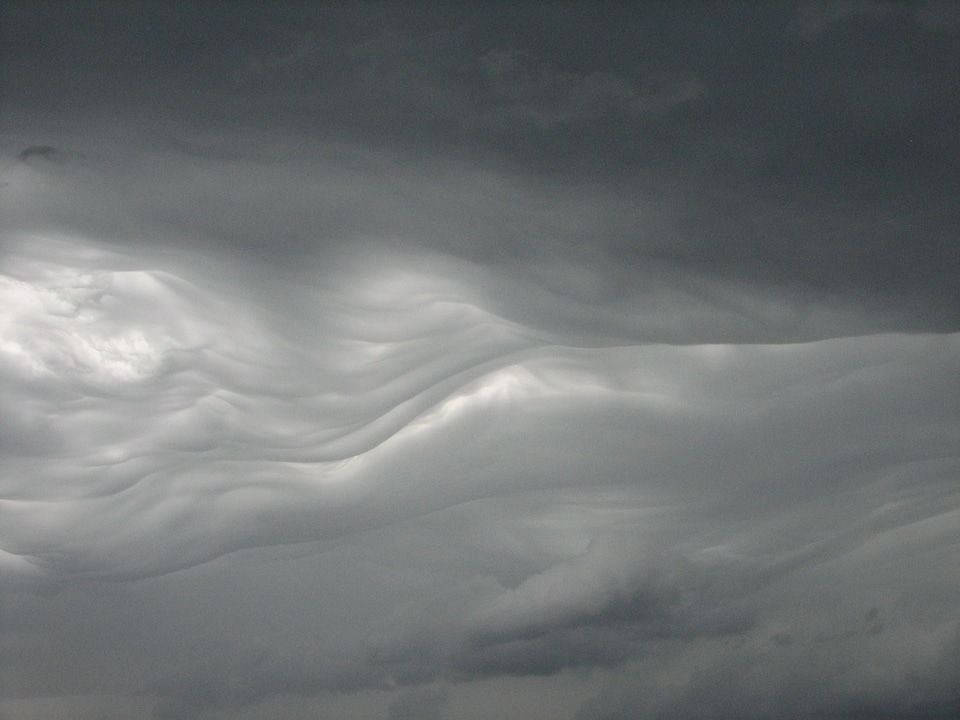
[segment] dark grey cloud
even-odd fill
[[[446,697],[442,689],[425,688],[407,691],[391,704],[388,716],[388,720],[439,720],[442,716],[442,707]]]
[[[876,718],[896,717],[917,718],[952,717],[957,712],[955,643],[948,639],[940,650],[924,658],[926,670],[922,680],[898,667],[899,663],[890,658],[871,663],[868,671],[861,663],[852,670],[844,650],[813,652],[782,641],[778,649],[727,649],[722,662],[710,661],[687,677],[682,691],[669,694],[651,683],[596,698],[582,707],[577,718],[608,718],[635,717],[639,708],[653,718],[815,717]],[[777,682],[779,690],[775,696],[756,697],[756,682]],[[861,640],[859,644],[878,646],[881,642]],[[866,632],[873,638],[881,633],[869,628]],[[850,634],[847,639],[849,645],[858,644]],[[642,670],[634,678],[643,678]]]
[[[47,145],[33,145],[23,150],[17,155],[17,159],[21,162],[28,164],[41,164],[46,163],[57,164],[61,164],[66,161],[65,153],[57,148]]]
[[[480,60],[494,102],[493,107],[480,113],[479,117],[469,117],[464,121],[478,129],[511,131],[530,125],[546,132],[557,127],[602,121],[610,116],[634,117],[665,112],[675,105],[694,101],[704,90],[695,79],[679,80],[667,77],[646,79],[645,88],[636,87],[616,76],[598,72],[587,75],[557,71],[518,51],[496,49],[486,54]]]
[[[243,718],[669,718],[952,717],[959,704],[957,570],[960,318],[957,236],[960,225],[960,37],[953,3],[852,1],[839,3],[509,4],[10,3],[0,6],[0,375],[0,713],[5,717]]]

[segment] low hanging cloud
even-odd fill
[[[419,258],[415,268],[366,256],[366,273],[310,290],[294,336],[236,296],[229,301],[212,291],[164,273],[119,269],[120,261],[79,247],[73,250],[82,267],[20,259],[5,277],[5,361],[10,405],[29,409],[10,418],[16,441],[8,441],[10,478],[31,467],[32,483],[8,489],[6,553],[26,568],[78,574],[140,576],[189,566],[245,546],[333,538],[379,523],[499,492],[590,483],[578,454],[594,444],[609,454],[591,460],[607,482],[657,482],[673,488],[695,480],[707,503],[726,493],[724,453],[741,454],[779,426],[795,423],[774,458],[740,458],[736,478],[746,492],[770,471],[784,476],[785,489],[765,493],[798,496],[789,484],[817,446],[817,466],[867,452],[864,443],[882,441],[893,463],[909,462],[944,445],[935,423],[948,421],[952,395],[939,386],[957,352],[955,338],[893,336],[744,350],[728,346],[577,348],[578,337],[564,338],[506,320],[473,303],[479,294],[455,264]],[[556,569],[522,587],[492,614],[522,618],[527,592],[542,619],[550,615],[535,597],[548,594]],[[897,403],[901,420],[870,420],[871,410]],[[682,436],[711,448],[702,454],[682,452],[672,438]],[[532,448],[558,445],[565,449],[552,458],[526,457]],[[499,447],[497,464],[475,464],[489,446]],[[830,369],[832,392],[815,389],[825,379],[811,368]],[[513,477],[499,475],[509,465],[529,468]],[[599,579],[575,584],[603,592]],[[614,452],[620,442],[635,434],[636,440]],[[851,427],[832,438],[846,417]],[[918,350],[939,347],[930,358]],[[634,477],[633,462],[645,469]]]
[[[667,718],[954,717],[960,704],[957,542],[960,537],[960,351],[955,284],[952,99],[953,14],[939,4],[859,3],[711,7],[708,17],[674,5],[520,5],[513,8],[433,8],[422,16],[371,6],[185,8],[3,7],[5,111],[0,164],[0,715],[16,720],[55,717],[185,720],[337,718]]]
[[[748,287],[654,263],[631,273],[637,288],[614,294],[597,279],[604,265],[530,254],[511,268],[481,257],[462,257],[443,244],[355,237],[330,248],[304,274],[259,267],[215,246],[162,252],[134,243],[103,242],[55,229],[8,235],[3,264],[3,581],[6,593],[65,592],[79,582],[102,589],[135,579],[160,593],[197,592],[210,572],[248,588],[250,573],[273,567],[270,595],[302,596],[293,586],[316,558],[328,558],[316,578],[346,572],[345,587],[365,587],[393,567],[382,607],[358,606],[363,629],[272,642],[232,640],[238,629],[198,641],[203,663],[153,668],[147,681],[116,681],[152,703],[154,718],[188,718],[211,712],[253,712],[285,697],[316,703],[334,693],[403,693],[384,712],[456,713],[457,688],[510,677],[532,682],[572,669],[596,673],[581,717],[629,717],[642,696],[657,698],[650,712],[682,717],[713,695],[742,709],[754,707],[748,679],[724,694],[727,662],[744,675],[774,673],[779,714],[828,712],[867,701],[850,687],[873,679],[842,675],[803,704],[789,694],[835,675],[836,647],[857,668],[871,659],[880,678],[922,673],[928,684],[916,691],[897,680],[869,697],[888,706],[951,707],[949,638],[958,620],[941,586],[891,573],[895,567],[942,568],[955,539],[960,500],[955,487],[958,335],[878,333],[870,309]],[[19,225],[53,188],[74,182],[67,174],[16,170],[11,177]],[[797,603],[819,582],[847,598]],[[312,590],[332,606],[343,601],[336,585]],[[904,655],[907,638],[928,639]],[[297,608],[280,625],[309,617]],[[107,608],[120,601],[101,589]],[[258,620],[240,612],[238,627]]]

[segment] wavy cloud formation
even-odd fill
[[[11,593],[135,579],[195,589],[194,573],[234,573],[254,553],[275,553],[280,571],[329,556],[338,572],[373,561],[403,568],[391,599],[367,632],[235,649],[207,639],[210,660],[181,673],[160,667],[141,689],[159,719],[266,707],[282,698],[434,686],[395,699],[387,714],[456,712],[455,686],[504,678],[541,678],[569,670],[632,667],[652,684],[598,676],[581,717],[630,716],[640,696],[657,698],[651,712],[684,718],[728,683],[727,662],[744,675],[773,672],[784,689],[803,680],[790,669],[802,663],[812,683],[838,672],[825,653],[840,643],[856,668],[874,657],[880,676],[845,675],[804,703],[778,693],[777,713],[814,713],[867,701],[855,688],[901,672],[922,672],[930,684],[923,695],[949,705],[950,647],[936,645],[959,621],[939,588],[888,576],[904,563],[941,568],[955,542],[960,496],[956,490],[960,335],[881,334],[776,344],[665,344],[656,340],[667,307],[683,337],[706,321],[735,334],[744,317],[777,319],[777,312],[734,287],[690,294],[662,275],[633,300],[605,308],[608,328],[628,328],[618,344],[603,343],[584,321],[596,312],[561,266],[507,273],[436,250],[360,241],[328,256],[323,267],[284,286],[265,272],[250,286],[243,267],[199,254],[163,269],[136,248],[108,249],[85,240],[25,234],[9,243],[2,270],[3,474],[2,531],[3,585]],[[808,581],[844,589],[849,598],[815,610],[796,603]],[[870,695],[895,703],[919,702],[899,680]],[[750,685],[737,684],[723,702],[750,707]],[[918,655],[901,656],[908,637],[928,637]],[[689,668],[677,643],[699,650],[698,670]],[[647,669],[646,652],[663,646],[664,665]],[[300,572],[281,571],[271,582],[286,588]],[[431,589],[424,598],[413,591],[412,578]],[[336,590],[316,590],[336,604]]]
[[[349,462],[367,456],[432,408],[439,414],[456,413],[449,393],[509,362],[509,356],[534,346],[515,327],[480,310],[452,292],[449,282],[400,270],[346,295],[335,290],[311,299],[317,303],[315,328],[299,328],[300,342],[209,291],[162,272],[118,269],[94,253],[81,268],[24,260],[5,278],[5,368],[14,394],[8,406],[32,408],[13,417],[15,433],[27,439],[41,427],[45,453],[28,486],[14,485],[7,494],[11,545],[4,549],[41,568],[96,574],[99,566],[139,575],[186,566],[258,541],[257,519],[283,510],[302,493],[323,508],[370,502],[377,486]],[[337,535],[345,530],[341,519],[318,533]],[[98,536],[104,522],[117,530],[109,537]],[[36,465],[36,451],[15,454]],[[150,522],[141,523],[136,507],[149,514]],[[223,527],[226,537],[209,533],[213,526]],[[72,500],[79,514],[66,509]]]
[[[462,6],[298,5],[0,5],[4,105],[0,149],[0,716],[14,720],[300,720],[304,717],[568,720],[631,718],[942,718],[960,715],[960,565],[960,429],[957,154],[955,13],[937,3],[837,4],[526,4]]]
[[[789,484],[805,468],[859,460],[875,442],[887,448],[883,464],[903,463],[949,450],[945,428],[954,399],[946,385],[957,350],[956,338],[887,337],[751,349],[728,346],[581,348],[547,339],[541,330],[511,323],[474,304],[477,293],[452,265],[418,259],[416,271],[399,259],[367,258],[363,274],[311,290],[303,317],[288,329],[257,315],[257,309],[162,272],[120,269],[120,260],[76,248],[82,267],[22,259],[4,278],[4,365],[13,433],[8,446],[4,551],[27,568],[96,576],[143,576],[194,565],[239,548],[328,538],[493,493],[584,483],[589,465],[603,468],[602,480],[682,486],[694,478],[707,502],[728,474],[721,457],[777,437],[775,428],[793,424],[774,460],[739,458],[735,469],[743,492],[772,473],[784,479],[757,492],[802,497]],[[546,623],[565,603],[550,587],[580,571],[573,567],[532,578],[488,613],[523,620],[525,603]],[[602,603],[606,581],[599,576],[572,583],[590,589],[572,605]],[[684,457],[672,439],[680,435],[712,450]],[[892,402],[900,407],[899,420],[872,420],[871,415]],[[495,446],[497,462],[476,462]],[[535,448],[564,448],[543,459]],[[540,597],[561,603],[549,613]],[[851,429],[831,438],[845,418]],[[506,467],[527,469],[504,478]]]

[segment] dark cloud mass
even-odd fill
[[[0,713],[4,719],[298,720],[302,718],[659,720],[960,717],[960,74],[960,12],[954,2],[789,2],[785,3],[2,3],[0,10]]]

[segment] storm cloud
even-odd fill
[[[960,27],[949,3],[799,3],[737,4],[146,4],[22,3],[1,7],[3,110],[0,143],[0,715],[12,718],[576,718],[942,718],[960,714],[960,381],[960,131]]]

